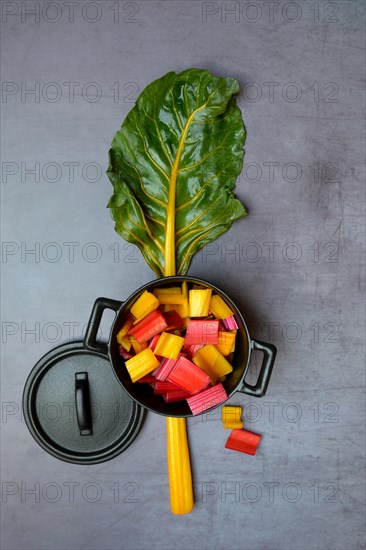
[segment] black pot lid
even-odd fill
[[[57,347],[40,359],[29,375],[23,392],[23,410],[26,423],[35,440],[50,454],[64,461],[82,464],[91,464],[103,462],[117,456],[129,446],[138,434],[145,416],[145,410],[128,395],[116,378],[107,356],[86,350],[81,342],[74,342]]]

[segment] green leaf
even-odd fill
[[[246,210],[240,201],[234,197],[232,191],[243,164],[245,133],[244,124],[235,97],[239,91],[239,84],[235,79],[215,77],[205,70],[190,69],[178,74],[171,72],[147,86],[140,96],[112,141],[108,174],[115,191],[108,204],[115,222],[115,229],[123,238],[139,247],[147,262],[157,275],[185,274],[195,252],[228,230],[235,220],[246,215]]]

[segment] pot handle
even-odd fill
[[[83,344],[86,349],[106,355],[108,354],[108,345],[106,344],[97,342],[96,339],[102,317],[103,313],[105,309],[110,309],[116,312],[119,310],[123,302],[118,301],[111,299],[101,297],[96,299],[90,317],[86,331]]]
[[[237,391],[256,397],[261,397],[265,395],[272,372],[276,356],[277,350],[274,345],[257,340],[251,339],[251,348],[254,350],[262,351],[264,355],[258,379],[255,385],[253,386],[243,381],[243,386]]]

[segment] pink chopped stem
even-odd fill
[[[164,358],[161,363],[160,365],[154,373],[157,380],[162,381],[166,381],[168,377],[176,365],[177,361],[172,359]]]
[[[154,388],[154,394],[159,395],[163,395],[171,391],[180,391],[181,389],[173,384],[167,381],[155,381]]]
[[[149,340],[159,333],[165,330],[167,326],[165,319],[161,312],[155,310],[148,315],[138,323],[134,325],[129,329],[128,334],[134,336],[139,343],[143,343]]]
[[[228,397],[226,392],[224,388],[220,382],[214,386],[207,389],[191,397],[187,398],[188,404],[193,414],[194,415],[198,414],[213,407],[226,401]]]
[[[236,321],[234,316],[231,316],[223,320],[225,326],[227,330],[235,330],[239,328]]]
[[[175,390],[167,392],[164,396],[163,394],[163,396],[166,403],[169,403],[179,401],[184,401],[190,394],[186,392],[183,390]]]
[[[200,344],[218,344],[218,334],[219,320],[190,320],[188,324],[187,331],[185,337],[185,345]]]
[[[132,354],[128,352],[121,346],[119,346],[119,354],[124,358],[122,359],[127,360],[133,357],[133,354]]]
[[[177,364],[169,375],[168,380],[187,392],[194,394],[202,390],[208,386],[210,382],[209,376],[188,359],[182,356],[177,359]]]
[[[135,317],[134,316],[131,312],[130,310],[126,315],[124,319],[125,321],[129,321],[133,323],[135,321]]]
[[[187,353],[187,355],[191,358],[193,358],[197,351],[203,347],[205,345],[203,344],[196,344],[186,345],[186,343],[183,347],[183,351]]]
[[[152,374],[147,374],[149,375],[146,375],[137,381],[139,383],[145,383],[152,384],[156,383],[156,379],[155,378]]]
[[[166,331],[177,329],[184,327],[185,323],[184,319],[174,310],[167,311],[164,315],[167,325]]]
[[[158,341],[160,337],[160,334],[156,334],[152,339],[149,345],[150,349],[151,347],[152,351],[154,351]]]

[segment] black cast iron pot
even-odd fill
[[[266,392],[271,375],[276,355],[276,347],[270,344],[251,338],[243,317],[235,304],[224,292],[214,285],[206,281],[194,277],[173,276],[155,280],[145,285],[132,294],[125,302],[104,298],[99,298],[95,301],[86,332],[84,345],[88,350],[101,353],[108,356],[113,368],[115,375],[125,390],[134,400],[147,409],[162,415],[172,417],[189,417],[193,416],[186,401],[166,403],[161,396],[153,394],[153,389],[146,384],[132,383],[122,357],[120,356],[116,337],[132,305],[142,292],[146,290],[151,291],[155,288],[180,284],[185,281],[189,284],[199,284],[209,288],[222,297],[235,313],[235,317],[239,326],[233,362],[233,372],[229,374],[223,384],[229,399],[236,391],[257,397],[262,397]],[[108,344],[97,343],[96,338],[104,309],[114,310],[116,314],[111,330]],[[264,356],[257,382],[253,387],[244,381],[249,367],[252,349],[262,351]],[[215,405],[210,411],[222,405]]]

